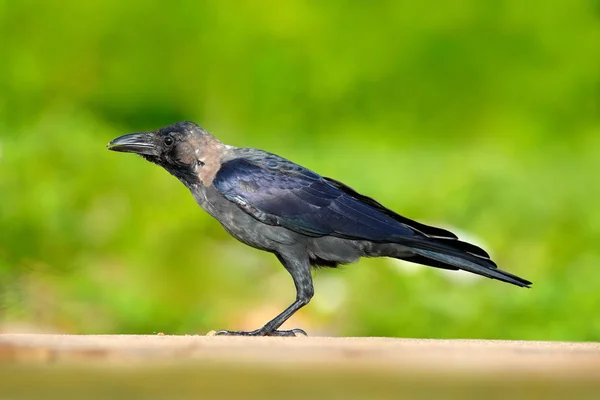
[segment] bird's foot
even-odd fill
[[[253,331],[234,331],[222,330],[215,333],[216,336],[274,336],[287,337],[308,336],[306,332],[302,329],[282,330],[276,330],[269,332],[262,329],[258,329]]]

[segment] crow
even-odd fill
[[[219,331],[216,335],[262,336],[290,336],[307,335],[302,329],[282,330],[277,329],[299,309],[309,303],[314,293],[310,266],[335,267],[340,264],[352,263],[363,257],[391,257],[438,268],[453,270],[462,270],[522,287],[529,287],[531,282],[497,268],[486,251],[472,244],[459,240],[455,234],[443,229],[426,225],[400,215],[371,198],[361,194],[339,181],[325,177],[277,155],[253,148],[238,148],[224,144],[194,122],[183,121],[153,131],[128,134],[118,137],[108,144],[108,150],[135,153],[162,167],[182,182],[190,191],[198,204],[221,224],[225,230],[238,240],[252,247],[273,253],[291,275],[296,289],[296,299],[291,305],[261,328],[253,331]]]

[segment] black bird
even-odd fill
[[[177,178],[189,189],[199,205],[222,224],[226,231],[240,241],[250,246],[273,253],[292,276],[296,289],[296,300],[285,310],[261,328],[251,332],[237,331],[219,331],[220,335],[267,336],[294,336],[307,333],[300,329],[278,330],[281,325],[299,309],[309,302],[314,293],[310,266],[335,267],[339,264],[353,263],[361,257],[391,257],[434,267],[453,270],[463,270],[523,287],[529,287],[531,282],[499,269],[484,250],[472,244],[458,240],[457,236],[446,230],[422,224],[402,216],[334,179],[323,177],[312,171],[274,154],[251,148],[238,148],[224,144],[193,122],[180,122],[154,131],[128,134],[113,140],[107,147],[114,151],[137,153],[150,162],[160,165]]]

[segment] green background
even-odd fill
[[[164,171],[133,155],[106,152],[105,143],[123,133],[153,129],[181,120],[194,120],[228,144],[269,150],[341,181],[411,218],[448,228],[488,249],[501,267],[535,282],[529,291],[494,281],[383,259],[370,259],[336,270],[318,270],[315,274],[316,297],[285,326],[305,328],[312,335],[382,335],[408,337],[600,340],[600,210],[598,206],[600,163],[600,3],[596,1],[459,1],[455,2],[227,1],[63,1],[0,1],[0,327],[2,331],[97,333],[203,333],[211,329],[257,329],[294,299],[293,282],[274,257],[238,243],[196,205],[186,188]]]

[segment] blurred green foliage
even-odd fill
[[[187,189],[164,171],[134,156],[107,152],[104,144],[122,133],[157,128],[181,120],[195,120],[228,144],[266,149],[340,180],[409,217],[457,230],[459,235],[486,246],[502,268],[534,281],[532,290],[422,267],[411,267],[388,259],[364,260],[353,266],[315,272],[316,297],[286,325],[303,327],[313,334],[572,340],[600,340],[600,210],[596,202],[600,196],[600,4],[596,1],[571,0],[543,1],[376,2],[242,1],[98,2],[0,1],[0,300],[4,330],[56,331],[83,333],[192,333],[223,328],[257,328],[293,301],[293,283],[272,255],[248,248],[228,236],[217,223],[196,206]]]

